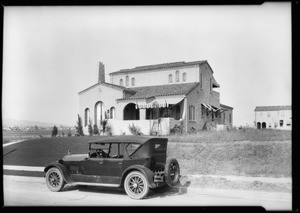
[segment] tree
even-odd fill
[[[99,130],[97,124],[94,124],[93,130],[93,134],[96,135],[100,134],[99,133]]]
[[[106,120],[102,120],[101,119],[100,124],[102,127],[103,128],[99,131],[102,132],[104,135],[105,131],[106,133],[108,121],[105,119]]]
[[[80,136],[84,136],[82,122],[82,120],[81,118],[78,113],[78,116],[77,125],[75,126],[77,134]]]
[[[93,134],[93,127],[91,123],[91,119],[89,122],[88,128],[89,136],[92,136]]]
[[[56,137],[57,133],[58,135],[58,130],[56,126],[54,126],[52,130],[52,137]]]

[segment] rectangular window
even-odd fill
[[[232,123],[232,114],[230,112],[229,117],[229,123]]]
[[[204,117],[205,117],[206,111],[206,106],[205,108],[202,104],[201,106],[201,116]]]
[[[210,92],[212,92],[212,79],[210,77]]]
[[[225,124],[225,113],[223,113],[223,124]]]
[[[183,73],[182,76],[182,81],[185,82],[186,82],[186,73]]]
[[[126,76],[126,86],[129,86],[129,76]]]
[[[203,86],[203,76],[201,72],[200,77],[200,87],[202,90]]]
[[[179,82],[179,71],[176,71],[176,82]]]
[[[169,83],[170,83],[174,82],[172,80],[172,74],[169,74]]]
[[[191,106],[193,105],[189,106],[189,121],[195,121],[195,106]]]

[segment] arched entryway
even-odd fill
[[[262,129],[266,129],[266,123],[264,121],[262,124]]]
[[[257,129],[261,129],[261,123],[259,122],[257,122]]]
[[[139,109],[136,109],[136,104],[132,103],[127,104],[124,108],[123,115],[123,120],[139,120],[140,116],[139,115]]]

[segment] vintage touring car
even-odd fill
[[[124,187],[127,194],[134,199],[141,199],[147,196],[149,189],[159,192],[165,189],[169,186],[174,186],[179,183],[180,173],[179,165],[177,160],[173,158],[167,158],[167,138],[138,136],[116,136],[114,137],[108,137],[89,142],[89,150],[88,154],[68,154],[61,159],[48,165],[44,169],[47,187],[52,191],[60,191],[66,184],[103,186],[108,187]]]

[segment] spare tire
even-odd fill
[[[165,182],[170,186],[174,186],[178,184],[179,182],[180,175],[180,171],[179,164],[177,160],[173,158],[168,158],[166,161],[165,169],[164,174],[165,172]]]

